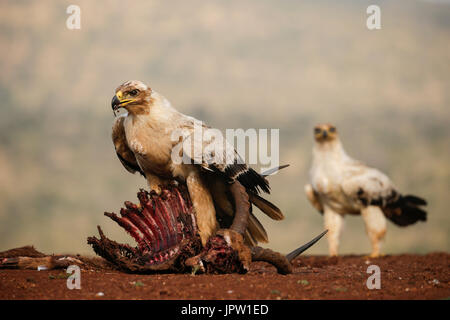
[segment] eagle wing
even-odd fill
[[[183,151],[185,156],[190,159],[191,163],[199,165],[203,171],[212,172],[221,176],[231,184],[237,179],[247,190],[257,194],[261,191],[266,193],[270,193],[270,188],[269,183],[265,177],[259,174],[251,168],[250,169],[234,148],[223,136],[219,130],[210,128],[201,122],[190,117],[184,125],[188,129],[187,133],[184,137]],[[197,126],[201,125],[204,130],[207,129],[208,135],[196,134],[192,130],[196,121],[198,121]]]
[[[113,125],[112,130],[112,138],[116,153],[119,159],[126,170],[133,174],[138,172],[145,177],[143,170],[139,167],[138,163],[134,154],[128,145],[125,133],[124,124],[123,125],[126,115],[123,115],[116,118]]]
[[[397,225],[402,226],[413,224],[418,221],[426,221],[427,213],[420,207],[428,204],[423,198],[412,195],[403,195],[398,192],[389,178],[384,174],[378,170],[360,164],[348,170],[348,177],[345,178],[341,186],[342,190],[346,196],[353,200],[358,202],[365,207],[370,205],[380,207],[386,217]]]
[[[391,195],[395,192],[395,188],[389,178],[384,174],[378,170],[366,166],[362,164],[358,164],[348,168],[345,172],[345,175],[341,185],[342,190],[347,197],[364,205],[383,205],[389,200]]]

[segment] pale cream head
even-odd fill
[[[314,135],[315,141],[319,143],[323,143],[336,140],[338,139],[338,135],[336,127],[334,125],[327,123],[329,124],[319,124],[314,127]]]

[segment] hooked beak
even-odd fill
[[[116,94],[113,98],[111,104],[113,111],[116,111],[119,107],[120,109],[120,103],[121,103]]]
[[[111,105],[114,112],[118,109],[136,100],[134,99],[122,99],[123,97],[123,93],[120,91],[118,91],[114,97],[112,99]]]

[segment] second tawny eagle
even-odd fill
[[[385,174],[358,161],[347,155],[339,138],[336,127],[330,124],[319,124],[314,129],[315,145],[313,151],[313,162],[311,170],[311,184],[304,186],[307,197],[315,208],[324,215],[325,226],[328,231],[329,253],[333,256],[338,254],[339,237],[343,226],[343,219],[346,214],[362,215],[372,246],[372,257],[380,256],[380,244],[386,232],[386,218],[399,226],[407,226],[420,221],[426,221],[427,213],[421,208],[427,204],[425,200],[417,196],[401,194],[391,181]]]

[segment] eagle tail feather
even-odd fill
[[[250,213],[248,222],[248,226],[247,228],[254,239],[258,242],[267,243],[268,241],[268,236],[266,231],[258,219],[251,213]]]
[[[427,212],[419,206],[424,206],[428,203],[425,200],[419,197],[411,195],[407,195],[405,196],[399,196],[396,201],[387,205],[383,210],[386,217],[394,223],[399,226],[407,226],[415,223],[418,221],[427,221]]]
[[[248,246],[252,247],[256,246],[258,242],[256,241],[251,233],[248,228],[247,228],[244,235],[244,243]]]
[[[251,191],[255,193],[259,193],[260,189],[261,190],[266,193],[270,193],[270,187],[268,181],[261,175],[251,168],[248,168],[248,169],[239,173],[236,178],[246,189]]]
[[[274,220],[280,220],[284,219],[284,216],[280,209],[277,207],[272,203],[253,192],[249,191],[247,191],[251,203],[252,203],[268,216]]]
[[[415,205],[421,206],[425,206],[427,205],[427,201],[424,199],[417,196],[411,195],[407,195],[403,197],[404,201],[411,203]]]

